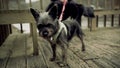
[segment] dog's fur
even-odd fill
[[[68,2],[67,2],[65,7],[66,7],[64,12],[63,19],[61,20],[65,20],[69,17],[70,17],[77,20],[79,23],[81,27],[81,18],[83,14],[84,16],[92,18],[95,17],[93,8],[91,7],[86,7],[81,4],[79,4],[75,2],[72,0],[68,0]],[[48,6],[46,10],[46,12],[49,12],[49,15],[54,19],[59,18],[62,10],[63,4],[64,3],[59,0],[51,0],[51,2]]]
[[[50,42],[53,52],[53,57],[49,60],[54,61],[56,60],[56,45],[59,45],[61,47],[62,51],[62,62],[58,64],[61,66],[62,66],[66,65],[67,61],[66,63],[67,57],[66,59],[68,44],[69,44],[68,42],[72,39],[74,35],[77,35],[80,39],[82,43],[82,51],[86,50],[85,49],[85,46],[83,40],[83,36],[84,34],[81,29],[79,23],[75,20],[71,19],[63,21],[61,24],[61,21],[60,23],[58,19],[56,19],[54,20],[47,12],[43,13],[40,13],[40,14],[35,11],[35,10],[31,8],[31,10],[30,8],[31,12],[35,19],[37,23],[37,27],[39,31],[39,35],[41,36]],[[60,25],[62,24],[62,26]],[[62,27],[62,29],[60,28]]]

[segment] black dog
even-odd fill
[[[81,4],[79,4],[75,2],[72,0],[68,0],[68,2],[67,2],[65,7],[66,7],[64,12],[63,19],[61,20],[65,20],[69,17],[70,17],[77,20],[79,23],[81,27],[81,18],[83,14],[84,16],[92,18],[95,17],[93,8],[91,7],[86,7]],[[59,18],[62,10],[63,4],[64,3],[59,0],[51,0],[51,2],[48,6],[46,10],[46,12],[49,12],[49,15],[54,19]]]
[[[86,50],[85,49],[85,46],[83,40],[83,35],[84,35],[81,29],[79,23],[75,20],[71,20],[73,19],[66,20],[62,22],[58,22],[60,21],[57,19],[54,20],[47,12],[41,14],[37,13],[34,9],[30,9],[32,14],[34,17],[37,23],[37,27],[39,31],[39,35],[41,36],[50,42],[53,52],[53,57],[49,60],[54,61],[56,60],[56,45],[57,45],[61,46],[62,52],[62,61],[58,64],[61,66],[63,66],[67,64],[66,60],[68,59],[66,58],[68,45],[69,44],[68,42],[72,39],[74,35],[77,35],[80,39],[82,43],[82,51]]]

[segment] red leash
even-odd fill
[[[63,17],[64,12],[66,3],[67,3],[67,0],[64,0],[62,10],[61,14],[59,18],[59,21],[61,21]]]

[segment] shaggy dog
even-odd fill
[[[85,51],[85,46],[83,40],[83,36],[84,34],[81,29],[79,24],[76,20],[72,19],[68,19],[62,22],[60,22],[57,18],[55,19],[52,18],[51,15],[48,14],[48,12],[42,13],[40,13],[40,14],[33,9],[31,7],[31,10],[30,8],[31,12],[34,17],[36,21],[37,27],[39,31],[39,36],[43,37],[45,39],[50,42],[53,53],[53,55],[51,59],[49,60],[54,61],[55,61],[57,57],[56,54],[56,46],[59,45],[61,47],[62,51],[62,61],[56,62],[60,65],[58,66],[63,66],[67,65],[67,51],[69,44],[69,42],[75,35],[81,40],[82,44],[82,51]]]
[[[70,17],[77,20],[79,23],[81,27],[81,18],[83,14],[84,16],[92,18],[95,17],[93,8],[91,7],[86,7],[81,4],[79,4],[75,2],[72,0],[68,0],[67,4],[66,2],[65,11],[64,12],[62,21],[68,19],[66,18]],[[59,0],[51,0],[51,2],[48,6],[46,10],[46,12],[49,12],[49,15],[54,19],[59,18],[62,10],[63,4],[64,3]]]

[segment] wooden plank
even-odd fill
[[[92,29],[92,18],[88,18],[88,29],[89,27],[91,32],[92,31],[91,27]]]
[[[91,32],[92,31],[96,30],[96,18],[93,18],[92,21],[91,26],[92,24],[91,28]]]
[[[17,57],[13,58],[10,58],[6,67],[7,68],[26,68],[25,62],[25,58],[23,57]]]
[[[48,42],[42,38],[39,38],[39,46],[40,50],[39,51],[41,52],[45,63],[48,68],[60,68],[55,62],[51,62],[50,59],[51,57],[52,59],[52,53],[51,48]]]
[[[106,46],[105,43],[101,44],[103,43],[98,43],[100,44],[92,45],[91,50],[96,50],[92,53],[94,53],[100,57],[102,57],[108,60],[109,61],[102,61],[104,62],[108,62],[106,63],[110,62],[108,63],[112,66],[116,66],[119,67],[119,64],[117,63],[120,63],[120,61],[116,59],[119,59],[118,55],[119,56],[118,52],[115,51],[119,50],[119,48],[117,49],[112,50],[114,49],[109,46]],[[111,43],[107,44],[109,45],[113,44]],[[100,45],[102,46],[97,46]],[[111,60],[111,58],[112,58],[112,59]],[[111,65],[112,64],[114,65]]]
[[[32,26],[31,29],[31,33],[33,33],[32,38],[33,36],[34,53],[34,55],[38,55],[38,47],[37,38],[36,34],[37,36],[36,29],[36,24],[33,22],[35,22],[33,17],[29,10],[18,10],[14,11],[16,10],[11,10],[7,11],[3,10],[5,11],[0,11],[0,24],[8,24],[21,23],[32,23],[31,26]]]
[[[120,13],[118,19],[119,25],[120,27]]]
[[[13,45],[15,46],[13,48],[11,57],[23,56],[27,55],[25,53],[26,39],[27,39],[25,34],[21,34],[17,33],[16,35],[17,37],[14,42]]]
[[[12,33],[12,29],[11,24],[9,24],[9,29],[11,35]]]
[[[93,61],[95,62],[93,63],[97,63],[95,64],[97,65],[101,68],[115,68],[113,67],[107,63],[102,59],[98,59]]]
[[[86,51],[85,52],[81,52],[81,50],[77,48],[73,48],[69,49],[73,52],[74,52],[74,54],[78,56],[80,58],[85,61],[87,61],[95,59],[99,59],[99,58],[96,54],[94,50],[90,49],[92,48],[88,46],[90,45],[86,45]]]
[[[101,50],[104,51],[103,58],[107,59],[107,60],[116,66],[119,67],[120,65],[119,66],[120,60],[117,59],[120,59],[119,56],[119,54],[114,52],[116,50],[112,50],[114,49],[108,46],[102,46],[102,48],[97,46],[94,46],[99,49],[100,49],[101,52]],[[112,59],[111,60],[111,58],[112,58]]]
[[[107,0],[105,0],[104,3],[105,7],[104,5],[105,10],[107,7]]]
[[[101,15],[99,16],[103,15],[107,15],[116,14],[120,14],[120,10],[95,10],[94,14],[95,12],[95,15]]]
[[[28,56],[27,59],[27,68],[47,68],[47,67],[40,52],[39,51],[39,56]]]
[[[86,61],[90,68],[101,68],[95,64],[92,60],[87,60],[89,61]]]
[[[100,48],[100,46],[98,46],[99,48],[95,47],[96,45],[93,45],[92,47],[90,47],[91,50],[93,50],[93,52],[91,52],[91,54],[95,54],[98,55],[100,58],[99,59],[92,59],[93,62],[99,66],[100,68],[102,64],[106,68],[108,66],[114,68],[114,67],[118,67],[119,66],[112,62],[112,63],[109,57],[112,57],[112,55],[110,55],[111,54],[105,51],[110,51],[110,48],[106,48],[109,49],[109,50],[107,50],[103,48],[102,47]],[[97,61],[97,63],[96,62],[94,62],[94,60]],[[108,63],[104,65],[104,63]],[[115,58],[112,58],[112,59],[115,59]],[[99,59],[102,59],[102,60],[99,60]],[[116,62],[116,63],[119,63],[119,62]],[[108,56],[107,54],[109,54]],[[94,50],[96,50],[94,51]],[[105,60],[105,59],[107,59]],[[108,60],[106,61],[106,60]],[[88,48],[88,47],[87,47]],[[101,50],[102,49],[102,50]],[[89,55],[89,54],[88,54]],[[89,60],[88,60],[89,61]]]
[[[13,44],[16,38],[16,36],[12,35],[10,35],[3,44],[0,48],[0,68],[6,68],[7,63],[8,63],[9,58],[12,53],[12,49],[14,45]]]
[[[98,26],[99,22],[99,16],[97,14],[96,19],[96,27],[100,27]]]
[[[22,34],[24,32],[23,27],[21,22],[20,25],[20,30]]]
[[[0,48],[0,58],[6,58],[7,56],[7,54],[8,52],[9,54],[9,50],[10,52],[14,45],[13,44],[13,43],[16,38],[16,36],[15,35],[12,35],[8,36],[8,37],[5,41]],[[6,54],[3,52],[7,52],[7,53]],[[3,51],[2,52],[2,50],[3,50]]]
[[[106,23],[107,17],[108,16],[104,15],[104,27],[106,27]]]
[[[11,55],[6,67],[7,68],[26,68],[26,60],[25,55],[26,55],[25,51],[26,41],[26,36],[23,34],[17,34],[17,37],[13,43],[14,46],[12,50],[12,55]]]
[[[14,10],[10,10],[8,11],[0,11],[0,24],[12,24],[21,22],[22,23],[31,23],[35,22],[33,17],[29,10],[20,10],[16,11]]]
[[[39,51],[39,55],[37,56],[27,56],[27,68],[47,68],[44,60],[42,55],[41,51]],[[28,37],[27,46],[27,55],[30,55],[32,53],[33,55],[33,48],[32,43],[33,45],[32,38],[30,37]],[[43,48],[38,49],[41,50]],[[41,46],[40,43],[39,45]]]
[[[78,67],[79,68],[89,68],[90,66],[86,63],[87,62],[83,60],[80,56],[79,54],[79,56],[75,54],[76,53],[70,50],[68,50],[68,66],[69,64],[70,68],[74,68]]]
[[[112,15],[111,18],[111,25],[113,28],[114,24],[114,15]]]
[[[30,24],[31,28],[30,26],[32,36],[33,44],[33,48],[34,52],[33,55],[38,55],[38,44],[37,35],[37,31],[35,22]]]

